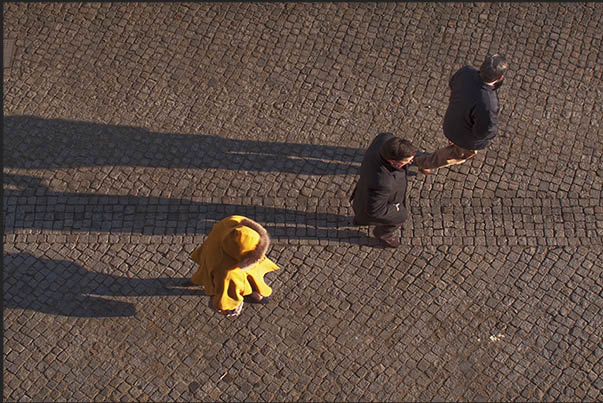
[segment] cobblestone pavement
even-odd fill
[[[474,3],[282,3],[276,4],[4,3],[4,39],[15,40],[12,64],[4,70],[3,168],[4,236],[4,401],[183,401],[249,401],[603,400],[603,267],[602,14],[600,4]],[[488,52],[503,52],[512,64],[501,92],[500,136],[468,164],[410,178],[409,201],[412,214],[402,233],[402,246],[395,251],[379,248],[368,236],[369,227],[352,227],[348,200],[365,147],[380,131],[391,131],[412,140],[423,151],[446,144],[440,127],[447,103],[449,74],[466,64],[478,65]],[[275,291],[267,305],[246,305],[240,318],[225,318],[211,312],[201,291],[177,287],[196,270],[189,256],[217,220],[237,212],[264,223],[275,240],[268,254],[283,269],[266,277]]]

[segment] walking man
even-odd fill
[[[350,200],[355,214],[354,225],[375,225],[373,235],[387,247],[395,248],[400,245],[400,241],[395,232],[408,217],[406,198],[407,182],[407,165],[413,161],[416,149],[409,141],[396,137],[390,133],[380,133],[372,142],[366,152],[360,168],[360,176]]]
[[[415,160],[418,169],[425,174],[430,174],[433,169],[459,164],[474,157],[478,150],[484,149],[497,134],[497,120],[499,109],[498,97],[496,91],[502,84],[505,72],[508,68],[508,64],[504,56],[496,54],[487,57],[481,66],[479,71],[470,66],[466,66],[457,71],[450,80],[449,84],[451,91],[449,105],[444,118],[443,127],[444,134],[449,141],[449,145],[430,154],[418,156]]]

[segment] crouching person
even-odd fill
[[[236,316],[240,314],[245,300],[256,303],[263,302],[263,298],[271,295],[272,290],[264,281],[264,274],[278,269],[277,265],[265,256],[270,244],[269,236],[266,230],[258,223],[246,217],[234,215],[225,218],[214,225],[209,235],[202,245],[196,248],[191,255],[192,260],[200,266],[190,281],[191,285],[203,286],[207,295],[211,296],[210,306],[219,313],[229,316]]]

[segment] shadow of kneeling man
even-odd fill
[[[112,299],[109,297],[205,295],[202,290],[180,287],[187,279],[166,277],[145,279],[124,277],[90,271],[69,260],[53,260],[41,258],[26,252],[4,254],[4,273],[3,277],[4,295],[4,308],[25,309],[56,315],[79,317],[121,317],[134,316],[136,312],[135,304]]]

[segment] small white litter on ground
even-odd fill
[[[490,341],[495,342],[499,341],[506,336],[503,336],[505,335],[499,333],[499,334],[495,336],[496,335],[492,335],[488,338],[490,338]]]

